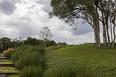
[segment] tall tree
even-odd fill
[[[94,33],[96,45],[99,49],[100,45],[100,34],[99,21],[99,17],[98,10],[97,5],[98,7],[98,2],[96,1],[95,3],[94,0],[52,0],[51,3],[52,8],[53,6],[52,12],[49,13],[50,17],[55,16],[56,16],[61,19],[68,23],[72,26],[74,23],[75,25],[75,20],[79,19],[80,18],[87,21],[93,28],[94,29]]]
[[[63,20],[71,25],[75,24],[75,21],[80,18],[86,21],[93,27],[94,31],[95,41],[96,45],[98,48],[101,47],[100,42],[101,44],[100,39],[100,24],[99,24],[101,21],[103,28],[103,42],[104,48],[106,48],[111,46],[110,44],[111,38],[113,38],[112,43],[113,41],[112,46],[114,46],[115,38],[115,25],[116,19],[115,21],[116,10],[115,12],[116,6],[116,1],[112,0],[51,0],[52,11],[49,13],[50,17],[55,16],[59,17],[58,18]],[[112,33],[111,31],[111,37],[110,39],[109,28],[109,23],[111,24],[110,27],[113,27],[113,31],[111,28]],[[113,32],[113,37],[112,35]]]

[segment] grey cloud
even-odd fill
[[[4,0],[0,2],[0,12],[5,13],[7,15],[11,15],[14,11],[16,8],[15,4],[21,0],[17,1],[19,0]]]
[[[50,6],[48,5],[49,6],[45,5],[42,9],[44,12],[48,13],[52,10]]]
[[[77,30],[73,30],[72,28],[71,32],[72,31],[74,35],[79,35],[88,33],[93,31],[92,27],[90,26],[92,25],[90,25],[86,23],[87,24],[80,24],[76,27],[78,27]]]
[[[20,34],[19,35],[23,37],[26,37],[31,36],[35,34],[32,28],[30,27],[25,26],[25,27],[20,28],[19,31]]]
[[[28,23],[27,22],[31,21],[26,18],[22,19],[24,18],[19,18],[18,20],[20,21],[14,21],[16,22],[13,21],[6,23],[9,27],[14,28],[14,29],[17,33],[17,35],[23,37],[27,37],[35,35],[36,34],[35,30],[38,28],[33,27],[33,23],[32,22]],[[25,21],[26,19],[26,23]]]
[[[50,1],[52,0],[39,0],[37,3],[44,5],[42,9],[44,12],[49,13],[52,9],[50,5]]]
[[[26,37],[30,36],[35,35],[34,29],[31,24],[27,23],[25,23],[18,21],[21,23],[17,23],[15,22],[9,23],[9,26],[7,23],[8,26],[14,28],[14,29],[17,33],[17,35],[22,37]]]

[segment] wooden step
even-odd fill
[[[0,60],[12,60],[10,58],[2,57],[0,57]]]
[[[5,77],[11,75],[15,75],[20,73],[0,73],[0,77],[3,77],[1,76]]]
[[[14,64],[0,64],[0,67],[15,67]]]

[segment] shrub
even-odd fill
[[[34,51],[32,52],[37,51],[43,55],[45,52],[45,48],[42,46],[33,46],[32,50],[30,51]]]
[[[20,56],[24,55],[22,54],[26,55],[28,53],[34,52],[38,52],[42,54],[42,56],[45,52],[45,51],[44,47],[40,46],[34,46],[28,45],[24,45],[19,47],[14,48],[14,52],[11,58],[13,61],[14,62],[18,60]]]
[[[14,50],[13,48],[9,48],[8,50],[4,50],[3,53],[6,58],[11,58],[12,55]]]
[[[45,75],[45,77],[95,77],[93,73],[93,71],[89,70],[85,67],[79,66],[81,65],[72,66],[72,64],[68,63],[66,64],[59,65],[57,68],[54,68],[48,71],[47,72]]]
[[[11,57],[13,53],[12,51],[8,51],[10,52],[7,52],[3,55],[7,58],[11,58]]]
[[[43,75],[43,70],[41,66],[33,67],[35,66],[27,66],[29,67],[25,67],[22,71],[21,69],[20,77],[42,77]]]
[[[15,63],[16,68],[18,69],[22,69],[26,66],[37,66],[42,65],[43,61],[43,57],[40,53],[36,52],[31,52],[33,53],[22,54],[24,55],[20,56],[19,61],[18,59]]]

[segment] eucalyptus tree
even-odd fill
[[[115,37],[115,32],[116,20],[116,0],[112,3],[111,2],[111,6],[112,10],[111,8],[111,14],[110,18],[112,21],[111,22],[113,26],[113,37],[114,37],[112,42],[112,46],[110,47],[114,48],[115,39],[116,35]]]
[[[108,47],[112,46],[111,47],[113,48],[114,47],[115,37],[115,28],[116,24],[115,26],[116,19],[115,21],[116,10],[115,12],[116,6],[116,1],[112,0],[101,0],[98,5],[99,10],[100,14],[98,15],[100,15],[99,19],[102,23],[103,27],[103,41],[104,47],[106,47],[108,43]],[[109,32],[109,26],[110,28],[111,33],[110,35]],[[113,36],[112,33],[112,26],[113,28]],[[112,43],[112,45],[109,44]],[[111,38],[110,37],[111,34]],[[113,42],[110,42],[111,41]]]
[[[91,25],[94,30],[94,33],[96,45],[99,49],[100,45],[100,34],[99,21],[98,6],[97,8],[98,2],[97,0],[52,0],[51,3],[52,8],[52,12],[49,13],[50,17],[55,16],[56,16],[60,19],[64,20],[65,22],[70,24],[71,26],[76,23],[74,22],[78,19],[82,19],[86,21]]]
[[[116,16],[115,18],[116,14],[115,15],[116,11],[116,1],[112,0],[51,0],[52,11],[49,13],[50,17],[55,16],[57,16],[59,19],[64,20],[67,24],[68,22],[71,26],[76,23],[74,22],[78,19],[82,19],[84,20],[91,25],[94,30],[95,41],[96,45],[98,48],[101,47],[100,42],[101,44],[100,39],[100,22],[102,23],[103,29],[103,42],[104,48],[110,47],[111,46],[113,48],[115,40],[115,22]],[[111,33],[110,35],[109,32],[109,26],[110,28]],[[112,40],[112,45],[110,45],[111,43]],[[113,31],[112,29],[113,26]],[[111,34],[111,38],[110,37]]]

